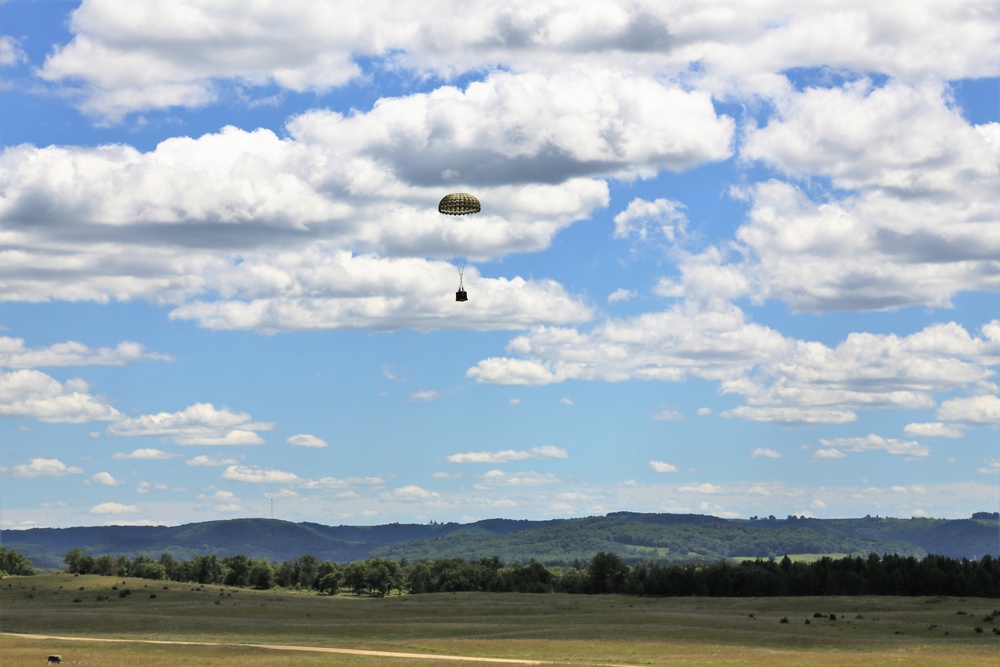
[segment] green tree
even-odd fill
[[[249,583],[253,588],[260,590],[268,590],[274,587],[275,583],[275,571],[273,566],[267,558],[250,560]]]
[[[328,572],[318,579],[317,584],[317,589],[321,592],[330,595],[335,595],[339,590],[341,579],[341,575],[339,571],[331,571],[333,572]]]
[[[0,545],[0,577],[8,575],[19,576],[28,576],[36,574],[29,560],[22,554],[13,549],[9,550]]]
[[[250,585],[251,561],[247,556],[241,554],[224,558],[222,562],[226,570],[223,583],[228,586],[241,587],[246,587]]]
[[[623,563],[620,557],[616,554],[601,551],[594,555],[588,568],[589,592],[594,593],[617,593],[622,592],[626,577],[629,571],[628,566]]]
[[[130,568],[131,576],[145,579],[158,580],[162,580],[167,579],[167,575],[166,568],[161,564],[146,556],[137,556],[133,561]]]

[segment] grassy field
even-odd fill
[[[637,665],[966,665],[997,665],[1000,658],[998,599],[846,597],[818,598],[666,598],[472,593],[400,596],[377,599],[212,587],[93,576],[43,575],[0,580],[0,632],[113,639],[201,642],[241,646],[185,646],[119,642],[96,643],[0,637],[0,663],[5,667],[43,664],[48,653],[60,653],[67,661],[97,665],[284,665],[339,664],[416,666],[442,664],[440,660],[263,650],[252,645],[272,644],[552,661],[569,664],[606,663]],[[449,665],[477,664],[460,660]]]

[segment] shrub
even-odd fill
[[[788,617],[784,617],[780,619],[780,623],[783,624],[788,624],[789,622],[789,621]]]

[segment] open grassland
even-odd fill
[[[266,650],[254,644],[375,650],[416,654],[524,659],[570,663],[606,663],[640,665],[987,665],[994,667],[1000,658],[1000,636],[994,633],[1000,599],[835,597],[823,598],[647,598],[608,596],[463,593],[367,598],[239,589],[92,576],[43,575],[0,580],[0,628],[3,632],[106,639],[199,642],[228,645],[179,645],[0,638],[0,663],[5,667],[42,664],[49,653],[60,653],[66,660],[94,665],[301,665],[320,664],[401,665],[442,664],[442,660]],[[486,664],[451,660],[449,665]]]

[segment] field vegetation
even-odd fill
[[[117,640],[105,643],[23,638],[5,634],[0,642],[0,663],[7,667],[42,664],[50,652],[76,664],[153,666],[182,664],[245,665],[323,664],[401,665],[443,664],[438,656],[464,656],[553,661],[564,664],[673,665],[846,665],[995,665],[1000,648],[1000,604],[996,599],[940,596],[746,597],[725,598],[493,593],[392,594],[387,596],[321,595],[313,591],[263,590],[91,575],[58,574],[0,579],[0,628],[3,632]],[[263,650],[262,645],[377,650],[427,655],[426,659]],[[213,645],[134,644],[134,640],[201,642]]]

